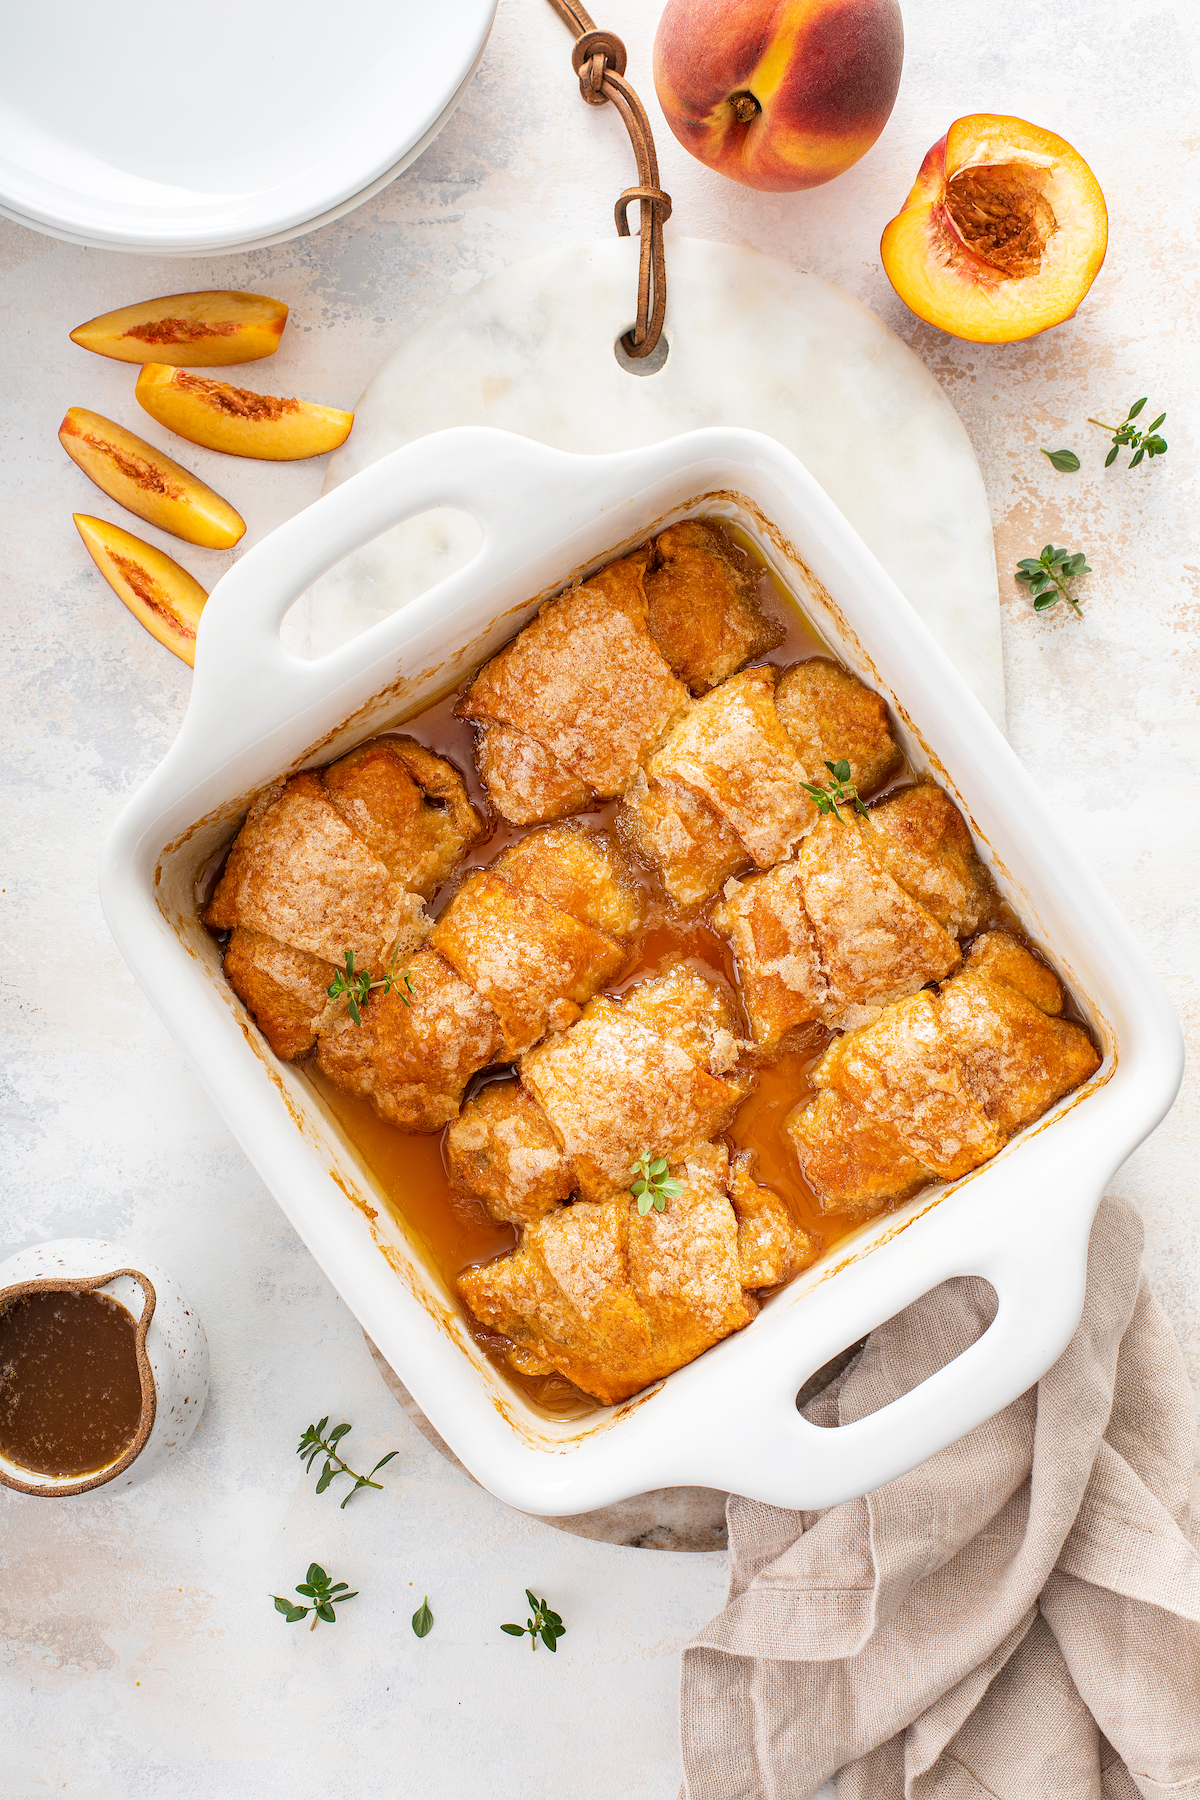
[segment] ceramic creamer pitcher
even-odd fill
[[[208,1391],[208,1348],[203,1326],[168,1272],[102,1240],[70,1239],[25,1248],[0,1265],[0,1307],[36,1293],[98,1290],[126,1311],[135,1323],[134,1344],[142,1400],[136,1430],[118,1457],[107,1465],[81,1474],[57,1476],[27,1469],[0,1451],[0,1483],[25,1494],[68,1498],[107,1486],[122,1490],[143,1482],[189,1441],[203,1409]]]

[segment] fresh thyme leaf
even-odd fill
[[[1082,611],[1067,584],[1090,572],[1084,552],[1072,552],[1047,543],[1038,558],[1027,557],[1019,561],[1014,572],[1016,580],[1029,588],[1035,611],[1044,612],[1063,600],[1082,618]]]
[[[677,1198],[683,1191],[681,1184],[667,1173],[669,1165],[665,1157],[650,1158],[649,1152],[644,1150],[629,1171],[634,1178],[629,1191],[636,1197],[638,1214],[643,1217],[648,1215],[652,1207],[659,1212],[665,1211],[667,1198]],[[535,1601],[531,1598],[530,1605],[536,1605]]]
[[[381,1489],[382,1485],[372,1479],[376,1472],[396,1455],[397,1451],[388,1452],[366,1476],[360,1475],[350,1467],[340,1455],[337,1446],[353,1427],[345,1422],[324,1436],[328,1421],[328,1415],[316,1425],[309,1425],[302,1435],[297,1451],[310,1474],[316,1457],[324,1453],[326,1460],[315,1490],[318,1495],[325,1492],[333,1481],[344,1473],[355,1483],[341,1502],[341,1510],[361,1487]],[[310,1570],[309,1581],[315,1580]],[[323,1578],[323,1572],[316,1573]]]
[[[1137,419],[1148,401],[1143,396],[1130,407],[1124,421],[1115,426],[1089,417],[1088,422],[1112,434],[1112,447],[1105,459],[1105,467],[1112,466],[1121,447],[1131,447],[1134,453],[1128,467],[1135,467],[1147,456],[1151,458],[1167,453],[1168,444],[1156,433],[1167,417],[1163,411],[1148,428],[1139,431],[1132,422]]]
[[[355,971],[353,950],[348,949],[344,954],[344,969],[338,971],[327,990],[329,997],[335,999],[346,995],[349,1014],[354,1024],[360,1028],[362,1023],[361,1008],[366,1006],[373,991],[379,989],[385,994],[390,993],[401,979],[407,992],[400,992],[399,996],[406,1007],[412,1007],[408,996],[416,993],[407,971],[402,977],[397,976],[395,965],[399,952],[399,943],[394,948],[388,974],[377,981],[372,981],[368,970]]]
[[[531,1641],[531,1649],[536,1650],[539,1638],[551,1652],[556,1652],[557,1640],[567,1632],[558,1614],[548,1607],[548,1603],[544,1598],[540,1600],[528,1588],[525,1594],[533,1614],[523,1626],[513,1623],[502,1624],[500,1629],[507,1634],[519,1637],[529,1634]]]
[[[845,823],[839,807],[852,804],[860,815],[866,819],[868,814],[859,797],[857,787],[850,782],[851,768],[847,759],[842,758],[835,762],[826,760],[825,766],[831,776],[827,786],[807,783],[800,784],[813,801],[822,817],[835,816],[840,823]]]
[[[318,1565],[314,1563],[309,1566],[306,1582],[297,1585],[296,1592],[314,1601],[312,1607],[300,1605],[279,1596],[272,1596],[276,1611],[282,1614],[288,1624],[297,1622],[312,1613],[311,1629],[315,1629],[318,1620],[330,1623],[336,1622],[335,1606],[357,1596],[357,1591],[348,1592],[346,1582],[340,1582],[330,1585],[326,1572]]]
[[[1052,451],[1041,447],[1041,453],[1046,456],[1054,468],[1061,472],[1077,472],[1081,466],[1079,458],[1074,451],[1068,448],[1063,448]]]
[[[434,1622],[434,1617],[428,1605],[428,1596],[426,1596],[421,1606],[412,1616],[412,1628],[417,1638],[423,1638],[429,1634]]]

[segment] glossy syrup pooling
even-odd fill
[[[444,1134],[411,1134],[383,1121],[366,1098],[347,1093],[325,1079],[310,1059],[303,1071],[371,1174],[378,1191],[411,1240],[416,1241],[455,1299],[455,1279],[467,1268],[503,1254],[517,1245],[516,1229],[494,1221],[480,1202],[451,1190],[444,1159]],[[823,1214],[800,1170],[794,1145],[781,1128],[787,1115],[815,1092],[809,1073],[832,1036],[823,1026],[812,1026],[796,1048],[758,1070],[755,1089],[739,1110],[727,1135],[734,1147],[757,1152],[756,1177],[784,1198],[798,1222],[830,1248],[856,1228],[854,1217]],[[646,921],[632,958],[618,981],[603,991],[615,995],[680,961],[734,982],[734,962],[728,947],[707,923],[708,909],[686,915],[665,897],[656,877],[647,870],[640,876],[647,893]],[[473,804],[494,819],[475,767],[473,729],[453,716],[458,690],[403,723],[400,729],[454,764],[464,776]],[[508,1380],[541,1409],[558,1417],[577,1417],[598,1410],[598,1404],[561,1375],[522,1376],[502,1357],[507,1342],[464,1314],[475,1338]],[[757,661],[783,667],[829,651],[792,599],[764,569],[759,583],[763,612],[783,625],[785,634],[778,647]],[[497,819],[489,835],[470,849],[453,878],[438,892],[428,911],[436,918],[470,870],[491,862],[505,847],[538,827],[513,827]],[[581,816],[592,829],[609,825],[617,809],[614,801]],[[467,1095],[498,1073],[493,1069],[476,1078]],[[890,790],[913,779],[907,770],[887,785]],[[750,542],[736,533],[740,546],[752,554]]]
[[[117,1302],[101,1292],[66,1290],[35,1293],[12,1300],[0,1313],[0,1453],[20,1467],[42,1475],[65,1477],[92,1474],[117,1461],[136,1435],[142,1408],[142,1389],[136,1353],[135,1319]]]

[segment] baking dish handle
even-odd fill
[[[767,1392],[760,1386],[757,1396],[740,1383],[729,1398],[728,1418],[715,1433],[711,1411],[704,1437],[719,1450],[722,1468],[709,1467],[705,1480],[780,1507],[818,1509],[864,1494],[907,1472],[986,1422],[1035,1384],[1064,1350],[1082,1315],[1086,1278],[1087,1229],[1072,1206],[1072,1228],[1051,1245],[1042,1226],[1032,1253],[1025,1220],[1006,1219],[1004,1242],[980,1254],[947,1258],[940,1269],[931,1270],[914,1243],[901,1261],[909,1263],[908,1278],[888,1282],[887,1305],[874,1317],[849,1318],[844,1309],[831,1309],[836,1282],[823,1284],[803,1297],[807,1309],[824,1293],[829,1325],[842,1333],[829,1348],[861,1336],[943,1281],[961,1275],[978,1275],[991,1283],[999,1299],[995,1318],[981,1337],[947,1365],[883,1408],[851,1423],[828,1428],[813,1425],[797,1410],[796,1393],[811,1370],[782,1370]]]
[[[272,727],[294,719],[296,705],[317,693],[365,690],[378,683],[380,667],[412,647],[414,635],[443,622],[463,594],[478,586],[481,564],[497,580],[526,567],[530,560],[527,518],[531,509],[555,523],[555,541],[567,541],[594,508],[594,496],[577,472],[581,459],[530,440],[482,427],[447,429],[398,448],[313,503],[247,551],[213,588],[198,629],[192,701],[184,731],[194,739],[218,717],[225,757],[240,736],[259,742]],[[470,563],[326,655],[309,659],[294,656],[280,641],[280,627],[287,612],[314,582],[350,554],[407,519],[444,506],[472,514],[483,530],[482,544]],[[554,543],[537,560],[553,563]]]

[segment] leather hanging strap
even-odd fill
[[[614,211],[618,235],[629,236],[628,207],[636,199],[640,208],[640,252],[637,314],[635,324],[621,340],[627,355],[638,360],[651,354],[661,338],[666,308],[666,279],[663,227],[671,212],[671,197],[660,188],[657,161],[649,119],[634,89],[623,79],[628,59],[622,41],[611,32],[598,30],[578,0],[550,0],[550,4],[576,36],[572,59],[583,99],[592,106],[613,102],[625,124],[637,162],[638,184],[626,190],[617,200]]]

